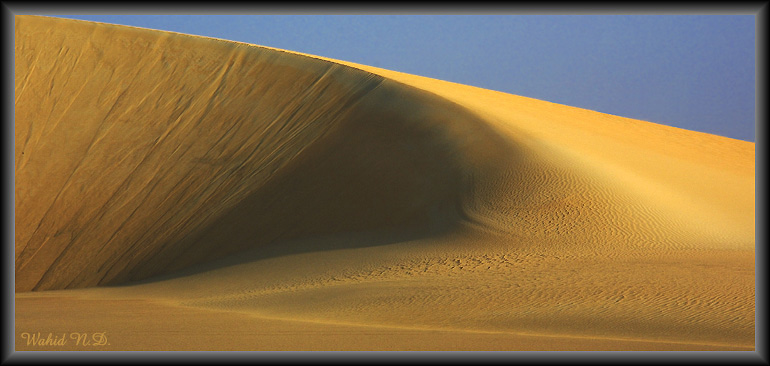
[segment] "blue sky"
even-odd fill
[[[481,87],[597,111],[755,142],[755,15],[425,15],[283,15],[154,15],[55,15],[62,17],[136,26],[214,37],[296,51]]]

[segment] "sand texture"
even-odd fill
[[[33,16],[15,16],[15,230],[16,350],[754,350],[755,304],[755,144],[468,86],[310,55],[223,40],[107,24]]]

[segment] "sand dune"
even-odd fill
[[[58,349],[54,346],[26,344],[30,333],[105,332],[112,341],[99,349],[457,350],[754,349],[755,144],[536,100],[322,57],[222,40],[106,24],[32,16],[17,16],[15,29],[16,349]],[[83,349],[70,340],[68,349]]]

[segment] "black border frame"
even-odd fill
[[[765,246],[756,245],[755,281],[755,352],[646,352],[628,351],[606,352],[354,352],[64,352],[15,352],[14,264],[11,253],[15,224],[13,152],[14,146],[14,110],[10,96],[14,95],[14,60],[13,53],[14,15],[101,14],[241,14],[728,14],[747,14],[756,16],[756,94],[755,136],[756,152],[762,161],[765,153],[764,125],[758,121],[766,120],[765,100],[766,30],[767,2],[693,3],[639,3],[625,2],[621,4],[548,2],[506,4],[502,2],[478,3],[472,5],[416,3],[406,4],[348,3],[311,5],[307,4],[250,4],[246,2],[189,3],[183,4],[164,3],[118,2],[94,4],[70,2],[34,2],[2,1],[1,11],[3,42],[3,89],[6,93],[3,117],[3,210],[5,214],[3,222],[3,314],[4,322],[0,360],[2,364],[74,363],[84,365],[91,364],[182,361],[187,364],[202,363],[235,363],[256,361],[334,363],[384,363],[402,360],[421,362],[436,360],[443,363],[520,362],[609,364],[622,362],[630,364],[663,361],[674,363],[721,364],[726,363],[769,364],[766,350],[767,331],[765,327],[767,302],[764,280],[767,276]],[[765,215],[764,197],[765,167],[758,163],[756,179],[756,243],[764,243],[765,229],[761,224]]]

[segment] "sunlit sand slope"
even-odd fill
[[[754,144],[452,83],[314,56],[209,38],[80,21],[16,16],[16,246],[17,319],[17,345],[24,327],[44,327],[45,299],[66,299],[67,306],[98,314],[131,300],[163,307],[159,314],[177,309],[181,322],[198,322],[214,313],[229,321],[243,316],[276,329],[296,329],[304,321],[315,331],[299,336],[321,349],[464,349],[463,339],[478,349],[749,349],[754,346]],[[313,343],[312,338],[326,330],[358,335],[359,327],[400,330],[391,336]],[[118,349],[158,349],[143,336],[124,336]],[[210,349],[201,337],[167,345],[169,349]],[[401,335],[418,338],[439,331],[445,341],[417,341],[405,347]],[[91,321],[72,319],[74,325],[110,327],[102,318]],[[293,341],[269,349],[303,349]],[[153,324],[152,311],[132,322]],[[121,332],[117,321],[109,331]]]

